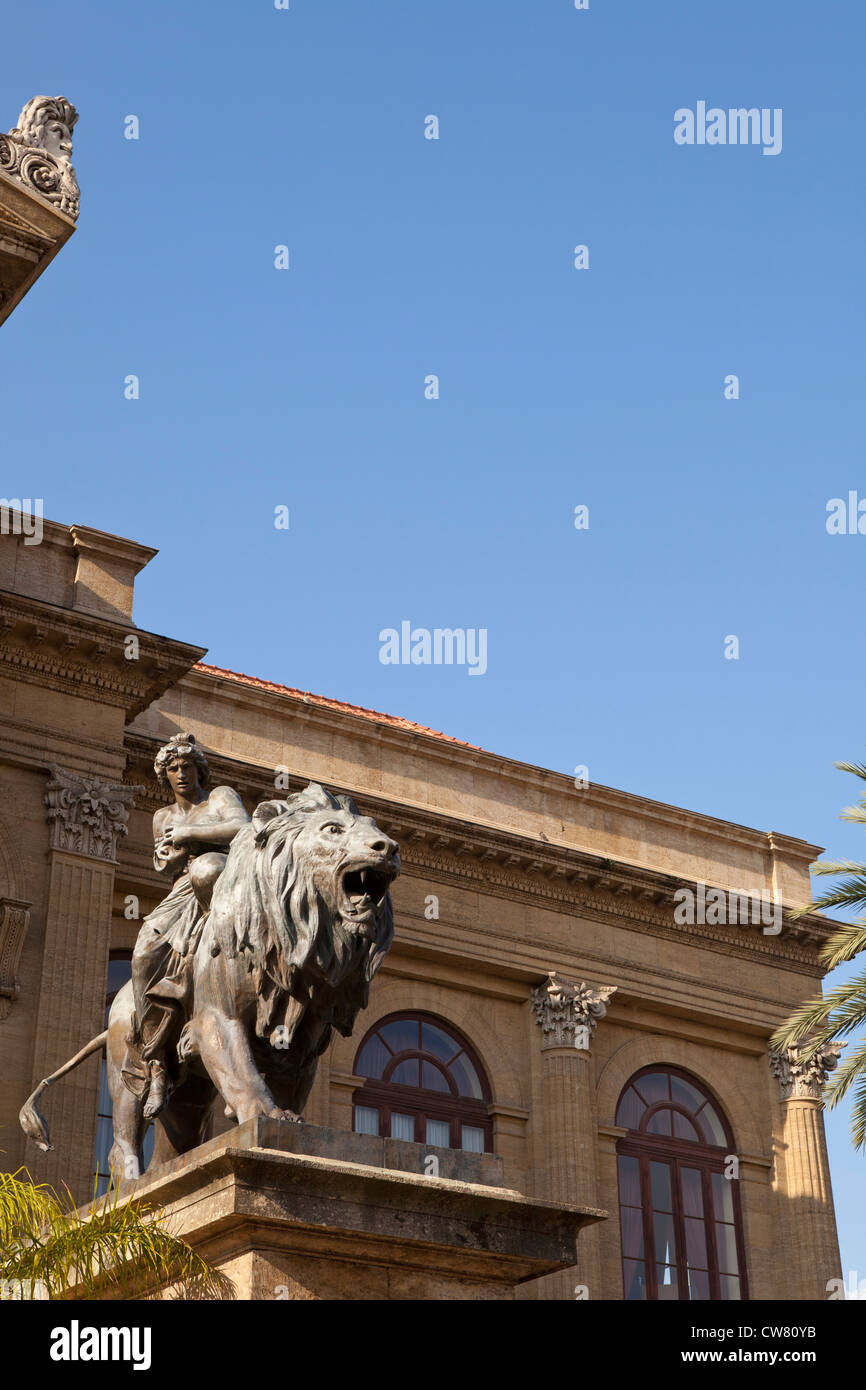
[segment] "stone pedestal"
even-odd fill
[[[502,1187],[501,1162],[497,1158],[258,1118],[121,1188],[156,1202],[170,1219],[172,1229],[234,1280],[239,1298],[259,1300],[497,1300],[513,1298],[515,1285],[575,1264],[577,1233],[606,1214],[593,1209],[538,1201]]]

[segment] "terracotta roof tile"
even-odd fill
[[[421,734],[448,742],[463,747],[477,749],[477,746],[404,718],[372,710],[291,687],[204,663],[196,663],[191,670],[242,684],[295,697],[320,706],[356,715],[409,732]]]

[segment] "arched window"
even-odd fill
[[[747,1297],[741,1216],[737,1180],[725,1176],[726,1156],[733,1154],[733,1137],[721,1109],[694,1077],[673,1068],[646,1067],[633,1076],[620,1097],[615,1122],[630,1132],[617,1143],[620,1215],[625,1299],[630,1300],[739,1300]]]
[[[103,1051],[101,1064],[97,1124],[97,1133],[95,1163],[95,1173],[98,1195],[107,1191],[110,1176],[108,1158],[113,1142],[112,1106],[108,1084],[107,1063]],[[107,1027],[110,1008],[118,992],[131,978],[131,951],[119,950],[110,952],[105,1004],[104,1027]],[[153,1152],[154,1138],[153,1127],[149,1124],[142,1145],[144,1169],[149,1162]]]
[[[413,1012],[395,1014],[375,1025],[363,1039],[354,1063],[354,1073],[368,1078],[354,1095],[354,1131],[477,1152],[492,1151],[492,1125],[487,1111],[491,1092],[482,1068],[469,1043],[453,1029],[435,1017]]]

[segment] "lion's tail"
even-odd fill
[[[94,1038],[69,1060],[48,1077],[42,1080],[19,1112],[19,1121],[24,1132],[31,1139],[44,1151],[52,1150],[47,1123],[39,1111],[37,1103],[43,1091],[75,1068],[90,1055],[106,1045],[108,1034],[107,1029]]]

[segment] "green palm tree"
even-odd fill
[[[142,1299],[156,1296],[161,1288],[172,1287],[177,1298],[202,1300],[234,1298],[233,1283],[166,1228],[155,1207],[134,1196],[119,1202],[117,1192],[93,1199],[88,1207],[78,1208],[68,1188],[61,1195],[49,1185],[35,1183],[25,1168],[13,1173],[0,1173],[0,1282],[20,1281],[32,1287],[42,1285],[50,1299]]]
[[[798,1045],[801,1058],[808,1058],[826,1043],[843,1037],[866,1023],[866,974],[865,970],[821,996],[802,1005],[771,1039],[772,1046],[780,1050]],[[855,958],[866,946],[866,864],[848,861],[819,861],[811,866],[815,875],[844,877],[818,897],[814,903],[791,914],[793,919],[812,911],[842,907],[861,912],[858,920],[840,925],[819,951],[819,961],[830,970]],[[838,1069],[824,1093],[824,1105],[832,1110],[854,1086],[851,1135],[854,1146],[859,1149],[866,1147],[866,1040],[861,1040]],[[866,798],[843,811],[840,819],[866,826],[866,803]],[[866,781],[866,765],[839,761],[836,767]]]

